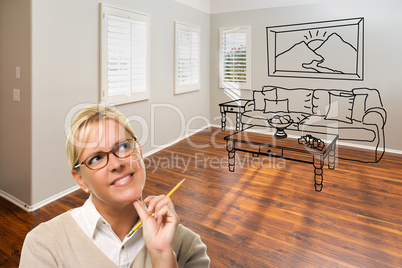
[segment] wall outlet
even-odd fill
[[[20,67],[16,67],[16,79],[20,79],[21,77],[21,71]]]
[[[18,101],[19,103],[20,99],[20,89],[13,89],[13,99],[14,101]]]

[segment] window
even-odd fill
[[[176,94],[198,90],[200,89],[200,27],[197,27],[183,24],[176,22],[175,25],[175,92]]]
[[[239,28],[230,28],[220,29],[220,87],[223,88],[251,89],[251,50],[250,51],[251,45],[251,27],[241,27]]]
[[[100,101],[109,104],[121,104],[149,99],[150,91],[150,58],[149,17],[145,15],[107,6],[101,4],[101,86]]]

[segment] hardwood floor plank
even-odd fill
[[[17,261],[12,258],[10,258],[9,254],[7,254],[2,250],[0,248],[0,267],[15,268],[19,267],[18,266],[19,261]]]
[[[0,250],[14,261],[18,262],[19,261],[20,251],[21,250],[20,245],[24,238],[22,234],[16,232],[11,228],[8,226],[2,226],[2,228],[0,228]]]

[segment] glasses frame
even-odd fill
[[[80,166],[85,165],[88,169],[93,170],[98,170],[103,168],[108,165],[109,159],[109,155],[111,154],[115,155],[118,159],[124,159],[135,153],[135,152],[137,148],[136,143],[137,145],[137,140],[134,138],[130,138],[132,139],[126,139],[119,142],[109,151],[107,152],[99,152],[92,154],[85,159],[85,160],[80,163],[76,164],[74,167],[74,169],[78,169]],[[92,157],[100,153],[102,153],[106,154],[106,162],[104,166],[97,168],[92,168],[88,166],[86,162]],[[134,147],[133,152],[124,157],[120,157],[117,155],[116,154],[116,149],[123,143],[127,141],[133,141],[134,143]]]

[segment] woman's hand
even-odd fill
[[[144,199],[144,203],[148,205],[148,212],[139,201],[134,201],[134,206],[142,222],[143,230],[143,237],[149,253],[153,267],[177,267],[176,256],[173,250],[173,243],[178,224],[179,224],[179,218],[176,213],[172,202],[170,198],[163,195],[158,196],[150,196]],[[149,213],[155,210],[155,215],[150,217]],[[166,264],[172,264],[170,266]]]

